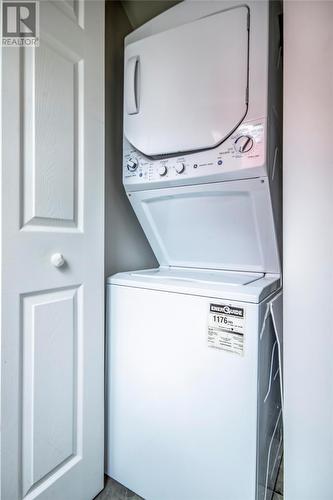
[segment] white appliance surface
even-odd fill
[[[157,290],[141,287],[119,285],[116,279],[108,288],[108,420],[107,473],[147,500],[270,500],[269,492],[265,497],[265,491],[275,480],[281,448],[281,409],[279,385],[278,357],[271,321],[266,320],[267,303],[256,304],[204,295],[198,296],[189,294]],[[243,334],[239,336],[241,347],[238,353],[211,347],[208,327],[212,307],[227,306],[232,310],[241,311]],[[248,278],[244,277],[238,280],[245,283]],[[247,287],[239,283],[235,288]]]
[[[124,139],[123,153],[124,157],[123,170],[123,182],[128,192],[166,187],[199,184],[222,181],[255,178],[267,176],[266,163],[266,135],[267,127],[266,118],[258,118],[254,120],[246,120],[217,148],[174,157],[164,157],[157,160],[144,156]],[[240,151],[240,146],[244,147],[247,143],[246,150]],[[150,133],[148,128],[146,135]]]
[[[251,303],[258,303],[278,289],[280,285],[280,281],[279,276],[260,273],[244,273],[213,270],[161,267],[160,268],[130,272],[119,273],[108,278],[106,283],[122,286],[129,286],[135,288],[156,290],[179,293],[189,294],[197,296],[207,296],[248,302]]]
[[[272,211],[269,186],[266,178],[207,184],[194,186],[184,186],[162,189],[132,192],[129,198],[139,220],[158,260],[160,265],[245,271],[276,273],[280,273],[280,263],[278,254],[274,221]]]
[[[147,500],[270,500],[269,489],[273,489],[282,445],[278,347],[270,306],[280,288],[280,261],[278,253],[280,172],[277,99],[279,62],[278,2],[225,0],[221,2],[182,2],[128,36],[125,42],[125,68],[123,182],[129,200],[160,264],[160,268],[118,274],[108,279],[108,420],[107,473]]]
[[[126,137],[136,149],[149,156],[174,153],[215,147],[235,129],[245,116],[247,109],[248,71],[248,23],[249,9],[244,5],[221,11],[213,15],[199,19],[128,44],[125,49],[125,88],[124,129]]]

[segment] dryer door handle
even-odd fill
[[[137,114],[139,110],[137,90],[138,75],[139,65],[139,56],[133,56],[127,61],[126,70],[125,94],[126,108],[128,115]]]

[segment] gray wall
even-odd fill
[[[105,56],[106,60],[105,75],[105,146],[106,176],[105,183],[106,187],[105,228],[105,268],[106,276],[122,271],[153,267],[158,265],[146,238],[126,197],[122,184],[122,110],[123,96],[122,92],[123,86],[123,39],[132,29],[132,28],[120,2],[114,1],[106,1]]]
[[[122,0],[122,4],[126,14],[133,28],[137,28],[149,20],[155,17],[179,2],[179,0],[171,1],[173,0]]]
[[[333,2],[311,1],[285,1],[284,90],[284,291],[285,403],[285,500],[328,500],[333,498],[332,480],[333,468],[333,221],[333,151],[332,128],[333,106]]]

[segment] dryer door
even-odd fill
[[[145,155],[154,156],[213,148],[223,141],[242,121],[247,111],[248,63],[248,41],[249,11],[245,5],[214,14],[169,30],[153,35],[127,45],[125,52],[125,77],[124,128],[125,136],[131,144]]]

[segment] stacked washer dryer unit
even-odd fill
[[[280,273],[281,201],[281,148],[280,111],[281,75],[280,4],[273,2],[182,2],[129,35],[125,43],[125,82],[123,182],[130,202],[160,264],[158,269],[117,274],[108,280],[108,432],[107,473],[147,500],[248,500],[270,498],[277,472],[282,449],[281,384],[281,280]]]

